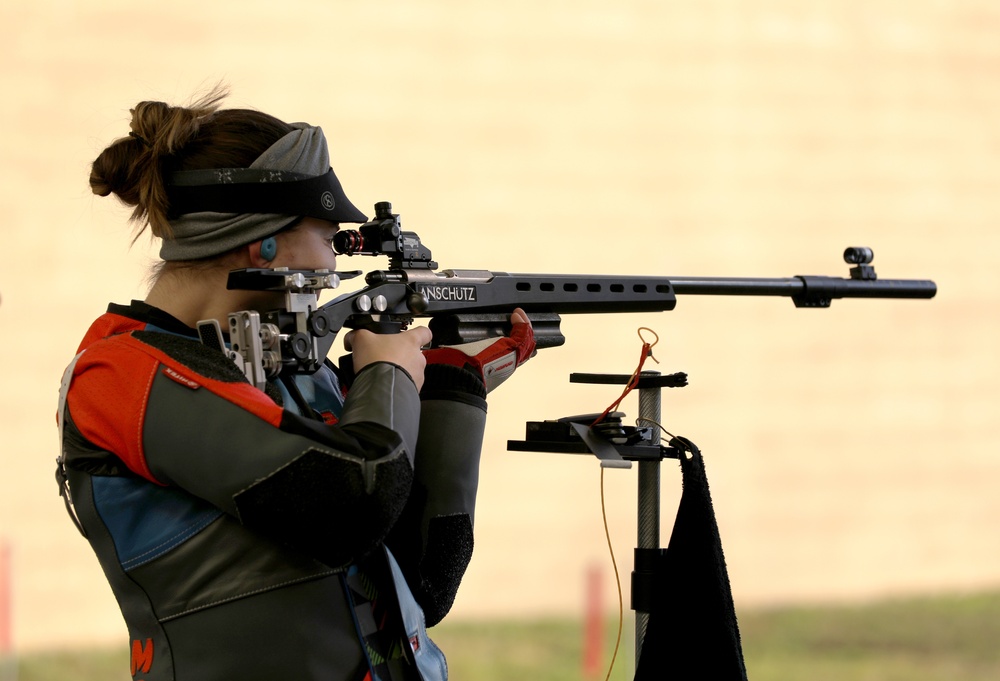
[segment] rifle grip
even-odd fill
[[[352,354],[347,354],[340,357],[338,361],[338,370],[337,375],[344,387],[349,389],[353,382],[355,374]]]

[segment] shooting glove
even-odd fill
[[[466,369],[478,376],[483,382],[488,393],[493,390],[513,374],[515,369],[534,355],[536,347],[533,330],[529,322],[518,322],[513,320],[510,336],[486,339],[460,345],[446,346],[423,351],[428,364],[446,364]]]

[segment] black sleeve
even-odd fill
[[[479,473],[479,465],[486,418],[486,390],[478,377],[459,368],[445,365],[430,365],[425,373],[425,383],[421,393],[421,412],[419,438],[416,452],[413,490],[399,520],[386,542],[399,563],[416,598],[424,610],[428,626],[438,623],[451,608],[473,552],[473,525]]]

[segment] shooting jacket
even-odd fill
[[[63,380],[59,412],[62,446],[57,477],[70,510],[95,551],[124,615],[131,642],[131,673],[137,680],[446,679],[445,659],[423,630],[447,614],[472,553],[472,524],[485,413],[485,392],[470,373],[450,367],[429,366],[421,396],[404,370],[383,362],[361,370],[346,397],[331,366],[264,392],[252,386],[224,354],[200,344],[192,330],[160,310],[136,301],[130,306],[113,306],[91,326]]]

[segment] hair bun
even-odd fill
[[[190,108],[171,106],[163,102],[155,101],[143,101],[131,110],[130,135],[141,142],[158,155],[170,155],[183,148],[198,132],[200,121],[215,110],[215,106],[201,103]]]
[[[188,107],[171,106],[161,101],[143,101],[130,110],[131,116],[129,135],[114,142],[100,154],[91,166],[90,185],[93,193],[100,196],[114,194],[125,204],[133,208],[132,219],[136,221],[147,220],[155,236],[169,235],[170,228],[166,218],[167,200],[162,178],[165,159],[179,152],[197,136],[201,124],[215,112],[227,92],[223,87],[217,87]]]

